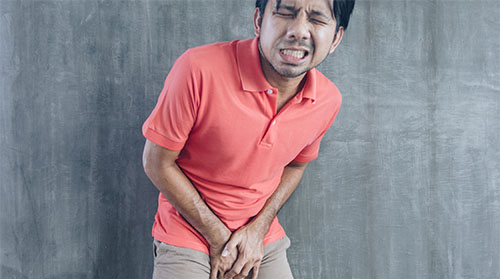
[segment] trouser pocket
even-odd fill
[[[159,242],[155,239],[154,238],[152,247],[153,249],[153,255],[154,259],[156,259],[158,255],[158,246]]]

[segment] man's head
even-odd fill
[[[268,66],[281,77],[290,78],[300,77],[310,69],[320,64],[329,54],[333,52],[340,42],[344,31],[347,27],[354,5],[354,0],[257,0],[254,21],[255,34],[259,39],[259,48],[263,62],[263,71]]]

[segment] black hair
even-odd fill
[[[333,15],[336,21],[336,33],[342,25],[345,31],[348,25],[349,19],[354,7],[355,0],[333,0]],[[261,17],[263,16],[268,0],[256,0],[256,8],[259,8],[259,12]],[[281,0],[277,0],[276,7],[280,7]]]

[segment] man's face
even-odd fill
[[[259,48],[264,62],[262,66],[264,71],[266,67],[270,68],[281,77],[290,78],[299,77],[322,62],[328,54],[333,52],[340,41],[343,34],[343,27],[335,34],[336,23],[332,13],[332,0],[282,0],[278,8],[275,0],[269,0],[262,18],[257,9],[254,18],[255,35],[259,37]]]

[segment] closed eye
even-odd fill
[[[324,25],[328,23],[325,22],[317,19],[312,18],[311,17],[310,21],[316,24]]]
[[[294,17],[295,15],[296,14],[288,13],[283,13],[277,12],[273,12],[273,15],[277,15],[283,17]]]

